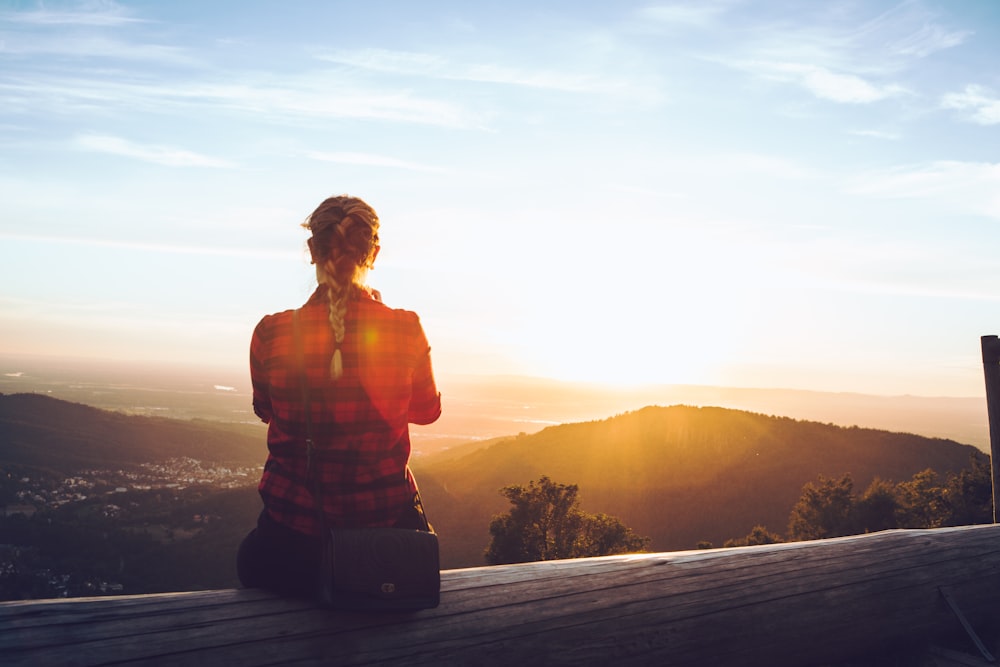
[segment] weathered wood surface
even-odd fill
[[[923,642],[961,628],[938,590],[945,586],[973,624],[989,619],[1000,593],[1000,525],[946,529],[893,531],[831,540],[754,547],[599,558],[443,571],[441,607],[412,614],[345,613],[321,609],[305,601],[278,598],[259,591],[233,590],[122,597],[0,603],[0,665],[384,665],[730,665],[824,665],[908,642]]]

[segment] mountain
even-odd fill
[[[65,474],[88,468],[116,469],[139,463],[164,461],[171,458],[188,457],[205,461],[238,465],[262,465],[266,454],[264,427],[256,425],[127,415],[98,409],[37,394],[0,394],[0,464],[10,464],[45,469]]]
[[[441,538],[443,568],[482,566],[491,516],[510,508],[497,490],[509,484],[525,484],[545,474],[558,483],[579,485],[582,509],[617,516],[640,535],[652,537],[651,550],[688,550],[704,539],[720,546],[727,539],[745,536],[757,523],[784,534],[790,510],[801,494],[802,486],[822,475],[830,477],[851,473],[859,493],[877,476],[898,483],[929,467],[943,475],[966,468],[978,449],[952,441],[874,429],[838,426],[725,408],[678,406],[648,407],[602,420],[554,425],[535,433],[471,442],[411,461],[430,518]],[[264,427],[256,425],[124,415],[34,394],[0,395],[0,466],[30,467],[66,474],[85,469],[113,469],[179,457],[258,467],[264,463]],[[225,546],[214,543],[223,570],[260,505],[254,489],[250,487],[232,494],[226,506],[215,513],[235,526]]]
[[[472,441],[538,431],[551,425],[589,421],[651,405],[686,405],[728,408],[822,422],[913,433],[950,439],[989,451],[988,423],[984,392],[965,397],[900,395],[894,396],[788,389],[656,384],[639,386],[605,385],[522,376],[441,374],[437,379],[444,406],[442,417],[433,424],[411,429],[415,457]],[[251,390],[247,368],[232,369],[181,365],[12,355],[0,352],[0,393],[37,393],[85,405],[136,415],[258,423],[251,409]]]
[[[968,467],[972,455],[982,456],[976,448],[951,441],[901,433],[796,420],[722,408],[678,406],[649,407],[600,421],[552,426],[535,434],[499,439],[486,446],[479,443],[421,460],[415,470],[430,518],[440,534],[446,567],[481,565],[491,516],[510,508],[497,490],[508,484],[525,484],[545,474],[558,483],[579,485],[582,509],[594,513],[603,512],[619,517],[638,534],[651,537],[653,551],[693,549],[703,539],[720,546],[727,539],[745,536],[757,523],[784,534],[790,511],[806,482],[850,473],[859,494],[876,477],[899,482],[929,467],[942,475]]]

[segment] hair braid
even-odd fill
[[[372,266],[378,250],[378,233],[379,221],[373,209],[362,200],[346,196],[328,198],[316,209],[303,225],[311,230],[312,234],[309,244],[319,281],[327,286],[330,325],[334,336],[334,350],[330,366],[330,377],[338,379],[343,375],[342,345],[346,331],[346,314],[349,301],[357,289],[363,286],[367,271]]]

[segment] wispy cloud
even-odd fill
[[[978,124],[985,125],[993,125],[1000,124],[1000,98],[993,94],[984,87],[976,85],[968,85],[962,92],[946,94],[943,98],[941,104],[943,108],[967,112],[969,119]]]
[[[144,20],[130,16],[127,9],[116,3],[104,0],[88,3],[77,10],[53,10],[44,8],[28,11],[8,11],[0,13],[0,19],[5,22],[45,26],[64,26],[69,25],[103,27],[110,27],[147,22]]]
[[[196,91],[204,100],[251,112],[261,112],[274,116],[302,116],[322,119],[337,118],[358,118],[451,127],[483,127],[484,120],[453,101],[416,95],[407,89],[379,90],[359,85],[329,72],[315,72],[296,78],[284,78],[281,82],[261,81],[248,86],[203,86]]]
[[[637,11],[636,16],[641,20],[654,22],[661,25],[684,27],[697,27],[702,28],[714,25],[725,10],[725,6],[705,1],[696,3],[677,3],[644,7]]]
[[[901,139],[901,135],[897,133],[878,130],[864,129],[857,130],[849,130],[848,134],[856,136],[866,137],[890,141],[897,141]]]
[[[844,104],[868,104],[912,93],[905,76],[916,69],[922,59],[964,43],[973,32],[944,26],[939,16],[919,2],[901,2],[889,10],[867,20],[860,12],[869,8],[864,3],[825,8],[822,20],[803,21],[783,16],[749,20],[747,28],[735,33],[739,38],[719,53],[708,58],[762,79],[796,86],[821,99]]]
[[[114,60],[196,65],[197,61],[185,48],[160,44],[144,35],[135,34],[135,30],[123,30],[152,23],[132,16],[128,10],[110,1],[84,4],[80,9],[59,11],[47,9],[20,12],[12,11],[0,13],[0,22],[17,28],[4,32],[0,47],[0,54],[23,56],[51,55]]]
[[[449,170],[442,167],[411,162],[388,156],[374,154],[350,152],[331,152],[311,151],[306,153],[307,157],[321,161],[362,166],[385,167],[424,172],[445,173]]]
[[[927,164],[907,165],[888,170],[870,172],[859,175],[847,189],[849,193],[884,198],[940,200],[953,212],[968,212],[1000,219],[1000,163],[982,163],[951,161],[936,161]]]
[[[905,1],[900,3],[860,26],[857,31],[857,40],[880,45],[884,44],[887,52],[906,58],[923,58],[938,52],[961,45],[973,34],[972,30],[951,28],[941,23],[938,13],[919,2]]]
[[[745,69],[770,80],[796,84],[818,98],[840,103],[857,104],[867,104],[903,94],[905,90],[897,84],[877,85],[855,74],[832,71],[819,66],[799,63],[751,61],[744,64]]]
[[[265,248],[241,248],[221,245],[217,246],[201,246],[102,239],[73,236],[49,236],[0,232],[0,239],[43,244],[83,246],[126,250],[133,251],[187,255],[200,255],[234,257],[253,259],[269,259],[294,260],[301,259],[301,252],[283,251]]]
[[[86,134],[75,137],[73,143],[76,147],[85,150],[121,156],[171,167],[193,167],[230,168],[236,165],[228,161],[185,150],[167,146],[138,144],[119,137],[95,134]]]
[[[380,49],[363,49],[352,51],[332,51],[316,52],[315,57],[319,60],[387,74],[422,77],[456,81],[505,85],[572,93],[608,95],[628,95],[633,98],[659,99],[655,87],[634,85],[632,78],[623,76],[621,71],[605,76],[590,70],[585,71],[469,62],[458,62],[441,55]]]
[[[765,175],[769,177],[791,180],[800,180],[813,178],[818,175],[817,170],[804,165],[799,161],[782,156],[758,153],[727,153],[691,160],[692,165],[699,165],[706,169],[707,173],[724,173],[751,174],[757,176]]]
[[[484,118],[452,101],[419,96],[402,89],[372,90],[331,72],[319,72],[280,77],[250,72],[210,79],[161,79],[154,83],[139,76],[127,81],[93,77],[89,72],[77,77],[52,76],[6,77],[0,71],[0,101],[9,111],[34,112],[45,109],[58,114],[88,114],[97,112],[152,111],[159,113],[190,113],[195,109],[213,115],[236,112],[283,124],[302,119],[356,118],[463,128],[476,128],[485,126]]]
[[[197,64],[198,60],[183,48],[150,43],[125,41],[101,35],[60,35],[56,37],[31,35],[6,35],[0,46],[0,53],[22,56],[36,56],[40,55],[67,56],[78,58],[101,58],[113,60],[189,65]]]

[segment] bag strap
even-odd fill
[[[293,337],[295,349],[296,362],[299,375],[300,389],[302,400],[306,430],[306,472],[308,481],[314,486],[314,495],[321,494],[321,485],[318,478],[313,475],[313,453],[314,447],[312,421],[310,399],[306,373],[304,346],[299,315],[299,310],[294,310],[293,315]],[[324,516],[322,509],[321,498],[317,496],[317,507],[322,521]]]
[[[306,478],[311,486],[316,505],[316,509],[321,532],[321,549],[320,586],[322,600],[329,605],[332,601],[332,579],[334,555],[329,537],[322,497],[322,483],[313,469],[313,451],[314,447],[311,408],[306,372],[304,346],[300,320],[300,312],[297,308],[292,314],[293,326],[293,337],[296,361],[299,373],[300,385],[306,430]]]

